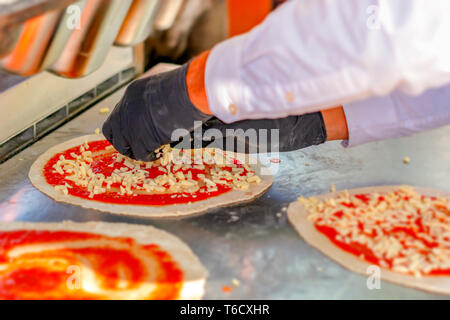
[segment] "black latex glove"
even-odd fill
[[[246,120],[228,124],[226,124],[216,118],[212,118],[205,123],[202,128],[202,136],[204,140],[214,141],[206,144],[204,141],[202,147],[210,147],[237,152],[251,153],[280,151],[281,152],[291,151],[304,148],[313,145],[323,144],[326,140],[327,136],[322,114],[319,112],[298,116],[290,116],[285,118],[277,119]],[[226,129],[237,130],[241,129],[240,134],[232,133]],[[180,148],[188,148],[181,143],[173,147]],[[271,135],[273,129],[277,130],[278,134]],[[196,144],[192,143],[192,147],[198,146],[198,136]],[[261,129],[266,129],[266,136]]]
[[[212,117],[199,111],[191,102],[188,95],[186,84],[186,75],[188,63],[177,69],[138,80],[130,84],[123,97],[103,125],[103,134],[118,152],[132,158],[145,161],[156,160],[153,151],[162,145],[171,142],[172,132],[176,129],[185,129],[192,132],[194,125],[194,121],[204,122]]]

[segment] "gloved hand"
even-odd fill
[[[304,148],[310,146],[324,143],[327,139],[327,133],[321,111],[299,116],[290,116],[285,118],[277,119],[245,120],[229,124],[226,124],[216,118],[212,118],[204,123],[202,127],[202,136],[203,140],[214,141],[208,144],[203,142],[203,146],[212,147],[235,152],[246,153],[271,152],[278,151],[282,152],[291,151]],[[177,148],[188,148],[181,143],[173,146]],[[200,144],[191,143],[193,147]]]
[[[139,160],[150,161],[155,160],[156,156],[153,152],[162,145],[171,142],[172,134],[176,129],[185,129],[192,135],[184,138],[182,143],[172,143],[172,146],[180,148],[196,148],[208,146],[233,151],[251,153],[255,152],[290,151],[325,142],[327,134],[321,112],[299,116],[292,116],[280,119],[247,120],[226,124],[214,117],[203,112],[208,112],[207,103],[203,80],[208,51],[191,61],[192,69],[191,76],[189,83],[194,85],[187,88],[186,84],[188,68],[188,64],[169,72],[159,74],[133,82],[127,89],[123,97],[103,125],[103,134],[120,153]],[[194,137],[194,121],[199,121],[204,124],[200,130],[201,137]],[[204,142],[203,137],[211,133],[216,137],[214,143]],[[195,101],[195,105],[190,101],[191,94]],[[249,139],[252,135],[252,130],[257,138]],[[259,129],[267,129],[267,139],[264,135],[264,130]],[[272,135],[274,129],[278,130],[276,135]],[[194,138],[191,143],[190,137]]]
[[[206,122],[211,116],[199,111],[190,101],[186,85],[186,75],[188,63],[177,69],[138,80],[130,84],[121,100],[105,122],[102,129],[104,135],[117,151],[129,157],[140,160],[147,161],[155,160],[154,151],[164,144],[171,142],[172,132],[176,129],[185,129],[189,131],[194,130],[194,121]]]

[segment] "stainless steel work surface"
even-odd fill
[[[267,194],[250,204],[214,210],[199,216],[174,220],[163,220],[123,217],[55,202],[34,188],[30,183],[27,176],[29,168],[37,157],[52,146],[81,135],[90,134],[105,121],[106,115],[99,112],[99,108],[108,107],[112,109],[122,94],[123,90],[106,99],[91,109],[44,138],[0,166],[0,221],[97,221],[122,222],[151,225],[169,231],[184,240],[197,255],[209,271],[205,298],[210,299],[262,299],[347,298],[392,299],[445,298],[445,296],[435,295],[385,282],[381,283],[381,289],[369,290],[366,285],[367,277],[351,273],[305,243],[291,227],[282,209],[301,195],[307,196],[327,192],[333,183],[339,189],[388,184],[408,184],[442,189],[450,192],[450,126],[426,133],[402,139],[368,144],[363,146],[345,149],[338,143],[331,143],[281,155],[280,171],[276,174],[274,184]],[[233,277],[240,281],[240,285],[228,293],[222,291],[222,286],[231,285]],[[407,165],[403,164],[402,159],[407,155],[412,161]]]

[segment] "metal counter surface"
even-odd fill
[[[5,26],[24,22],[26,20],[33,17],[38,16],[45,12],[58,8],[62,8],[78,0],[10,0],[8,1],[3,1],[0,5],[0,29]]]
[[[29,168],[38,156],[52,146],[81,135],[90,134],[101,125],[107,115],[99,113],[99,108],[106,107],[112,109],[122,94],[122,89],[28,148],[0,166],[0,221],[40,221],[44,222],[68,220],[122,222],[152,225],[175,234],[189,245],[209,271],[210,275],[206,287],[205,299],[304,299],[308,298],[347,299],[439,299],[448,297],[435,295],[385,282],[381,283],[381,289],[369,290],[366,285],[367,277],[351,273],[305,243],[290,225],[282,209],[301,195],[307,196],[327,192],[333,182],[338,189],[391,184],[408,184],[435,188],[450,191],[450,126],[422,134],[402,139],[373,143],[358,147],[345,149],[338,143],[331,143],[281,155],[280,171],[275,175],[274,185],[264,196],[250,204],[213,210],[205,214],[190,218],[163,220],[123,217],[55,202],[33,187],[27,177]],[[241,285],[229,293],[222,292],[222,286],[231,284],[233,278],[239,279]],[[408,166],[401,161],[405,155],[412,159]]]

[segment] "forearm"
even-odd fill
[[[206,62],[209,55],[210,51],[206,51],[194,59],[193,59],[188,68],[186,78],[187,88],[191,102],[201,111],[207,114],[212,114],[211,109],[210,111],[205,88],[204,70],[206,66]],[[348,140],[348,130],[344,111],[341,105],[338,107],[321,111],[327,134],[327,141],[336,140]]]
[[[450,46],[446,45],[450,21],[444,16],[450,9],[450,2],[435,2],[431,5],[425,1],[415,0],[398,2],[394,0],[388,2],[371,0],[351,1],[315,1],[290,1],[274,12],[261,24],[248,33],[223,42],[213,49],[206,62],[206,89],[210,110],[223,121],[230,122],[245,119],[276,118],[313,112],[333,106],[388,94],[395,89],[410,93],[418,93],[428,88],[435,87],[450,81]],[[367,27],[368,16],[366,9],[373,4],[381,6],[380,29],[374,30]]]
[[[327,134],[327,141],[336,140],[347,140],[347,146],[354,146],[375,141],[406,136],[450,124],[450,108],[448,104],[450,100],[450,86],[446,86],[436,89],[431,89],[418,96],[411,96],[398,91],[394,92],[388,96],[373,98],[334,108],[321,111],[324,121]]]
[[[402,92],[396,91],[387,96],[373,98],[344,105],[345,118],[348,125],[349,139],[347,145],[354,146],[373,141],[402,137],[450,124],[450,85],[435,89],[431,89],[418,96],[407,95]]]
[[[327,141],[338,140],[346,140],[349,147],[373,141],[400,137],[450,124],[450,109],[447,104],[450,99],[450,86],[445,86],[437,89],[431,89],[418,96],[412,96],[396,91],[387,96],[368,99],[325,110],[321,111],[326,131]],[[211,114],[204,89],[204,79],[198,73],[193,72],[191,81],[187,82],[191,84],[190,96],[195,105],[205,113]],[[204,53],[191,71],[197,70],[206,61],[207,53]]]

